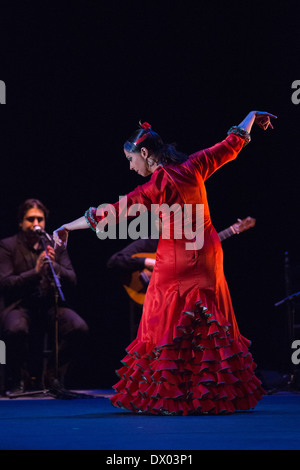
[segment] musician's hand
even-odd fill
[[[150,258],[146,258],[145,261],[145,268],[149,270],[149,271],[153,271],[155,264],[155,259]]]
[[[55,249],[50,245],[47,246],[48,257],[50,258],[51,262],[54,262],[55,260]],[[46,255],[45,259],[46,263],[48,259]]]
[[[234,230],[238,235],[240,232],[240,226],[242,222],[243,221],[239,218],[238,218],[236,223],[234,224],[233,225]]]
[[[56,246],[56,245],[65,247],[67,246],[68,236],[69,231],[64,227],[66,226],[61,226],[61,227],[54,231],[53,233],[53,237],[55,244],[55,248]]]
[[[43,251],[39,256],[36,262],[36,264],[35,269],[37,273],[41,273],[43,269],[48,269],[49,263],[49,259],[50,259],[52,263],[55,259],[55,252],[53,247],[49,245],[47,247],[48,257],[46,251]]]

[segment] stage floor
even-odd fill
[[[234,450],[300,450],[300,394],[283,392],[265,396],[253,411],[221,416],[190,416],[186,417],[170,416],[153,416],[137,415],[117,409],[111,405],[109,398],[112,393],[108,390],[75,391],[84,394],[79,398],[68,400],[50,397],[0,398],[0,450],[103,450],[108,457],[115,455],[112,451],[142,450],[161,451]]]

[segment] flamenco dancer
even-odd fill
[[[235,159],[244,146],[250,141],[250,132],[254,123],[264,130],[273,127],[270,119],[277,117],[267,112],[251,111],[238,126],[233,126],[224,140],[211,147],[188,156],[180,153],[172,146],[165,144],[148,123],[144,123],[124,144],[124,153],[130,164],[130,168],[145,177],[152,175],[149,181],[138,187],[111,206],[119,218],[125,200],[128,209],[134,204],[142,204],[150,210],[152,204],[169,205],[204,204],[204,245],[193,249],[186,249],[188,240],[185,236],[178,238],[172,225],[169,238],[160,237],[155,266],[147,292],[141,320],[136,338],[128,347],[121,367],[117,372],[120,379],[114,388],[116,392],[110,400],[114,406],[135,412],[157,415],[218,414],[253,409],[265,393],[254,371],[256,366],[249,351],[250,342],[239,331],[223,269],[223,255],[221,243],[211,220],[204,182],[219,168],[226,163]],[[91,207],[82,217],[62,226],[54,232],[54,240],[59,245],[66,244],[71,230],[92,228],[96,233],[105,217],[103,209]],[[193,218],[192,227],[196,226]]]

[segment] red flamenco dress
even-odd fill
[[[151,204],[181,204],[204,204],[204,243],[201,249],[186,249],[187,240],[174,237],[170,239],[160,238],[157,251],[155,266],[147,292],[142,315],[136,339],[128,346],[121,368],[117,372],[120,380],[114,387],[116,392],[110,400],[114,406],[135,412],[157,415],[183,415],[208,413],[212,414],[227,413],[254,408],[265,392],[254,372],[256,366],[249,351],[250,341],[240,334],[223,270],[223,255],[221,243],[211,221],[204,182],[215,171],[224,164],[236,158],[244,143],[244,138],[231,133],[226,139],[212,147],[193,154],[184,164],[159,166],[148,182],[127,195],[127,206],[141,203],[151,210]],[[95,224],[104,218],[102,212],[91,207],[89,221]],[[120,201],[112,206],[120,216]]]

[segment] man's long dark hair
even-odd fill
[[[17,212],[17,219],[20,224],[22,222],[27,211],[32,208],[36,207],[42,211],[44,213],[45,219],[47,219],[49,214],[49,211],[45,206],[40,200],[33,198],[31,198],[26,200],[22,203],[20,205]]]

